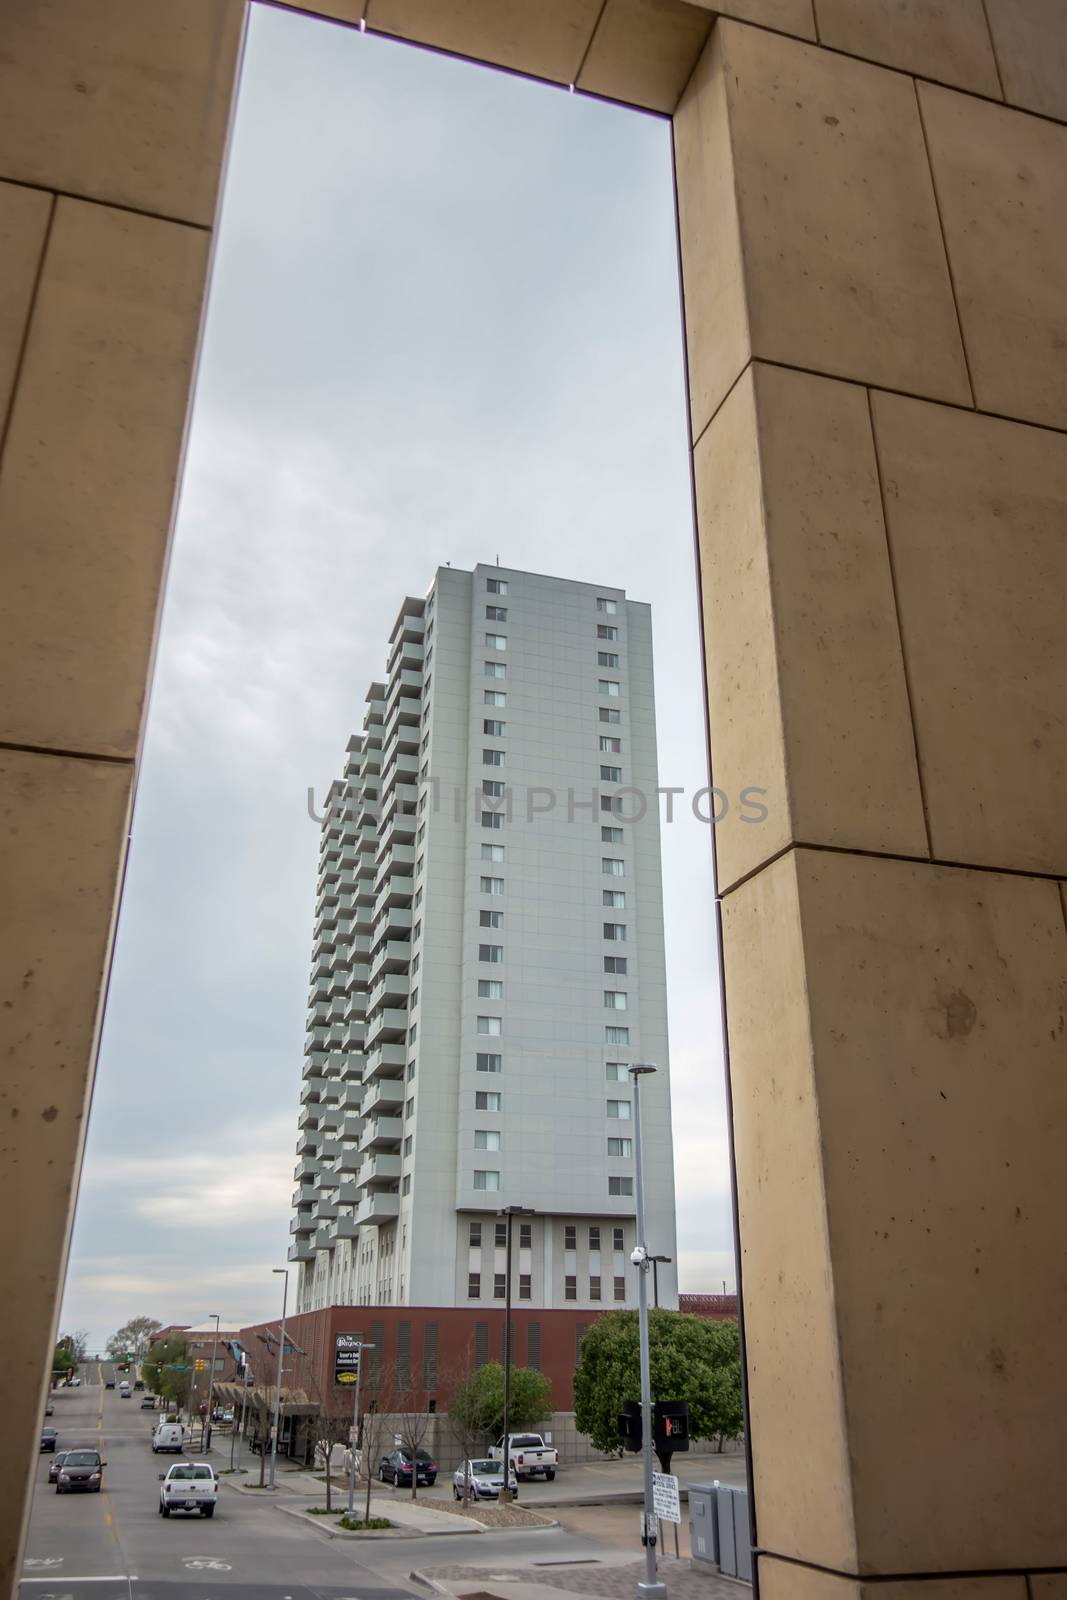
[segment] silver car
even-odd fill
[[[464,1483],[469,1480],[469,1495],[471,1499],[497,1499],[504,1484],[503,1463],[487,1458],[477,1458],[468,1461],[453,1473],[453,1491],[455,1500],[460,1501],[464,1498]],[[513,1496],[518,1493],[518,1480],[513,1472],[510,1479],[510,1486]]]

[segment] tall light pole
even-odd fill
[[[640,1078],[658,1070],[652,1063],[636,1063],[629,1068],[633,1089],[633,1105],[637,1242],[630,1258],[638,1272],[640,1357],[640,1390],[644,1495],[644,1542],[646,1571],[645,1581],[637,1586],[640,1600],[666,1600],[667,1588],[657,1578],[652,1452],[653,1442],[650,1370],[647,1280],[650,1259],[645,1242],[644,1186],[640,1096]]]
[[[374,1344],[367,1342],[360,1342],[358,1349],[358,1357],[354,1400],[353,1431],[350,1444],[349,1459],[348,1514],[349,1520],[354,1520],[355,1503],[355,1466],[356,1452],[359,1436],[360,1396],[362,1375],[363,1357],[364,1352],[375,1348]],[[413,1473],[416,1468],[413,1462]]]
[[[510,1451],[509,1441],[511,1372],[511,1305],[512,1283],[512,1236],[513,1220],[515,1216],[533,1216],[533,1209],[517,1205],[511,1205],[502,1209],[506,1219],[506,1238],[504,1362],[503,1429],[503,1484],[500,1491],[500,1498],[508,1502],[511,1498]]]
[[[205,1415],[205,1422],[202,1428],[201,1443],[201,1449],[210,1448],[212,1409],[212,1398],[217,1347],[219,1332],[220,1314],[209,1314],[209,1321],[213,1316],[215,1323],[215,1330],[212,1351],[207,1400],[207,1409]]]
[[[659,1307],[658,1291],[658,1264],[670,1264],[674,1258],[663,1255],[652,1255],[647,1258],[652,1265],[653,1275],[654,1305],[655,1309]]]
[[[272,1269],[273,1275],[283,1275],[285,1280],[283,1292],[283,1304],[280,1328],[275,1400],[273,1418],[270,1476],[270,1488],[275,1489],[278,1435],[280,1426],[281,1388],[283,1365],[283,1355],[285,1344],[285,1322],[287,1305],[288,1269]]]

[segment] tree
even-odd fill
[[[741,1387],[738,1329],[735,1321],[715,1321],[663,1309],[649,1312],[650,1377],[652,1399],[688,1401],[690,1433],[694,1438],[738,1437],[742,1428]],[[640,1385],[638,1313],[618,1310],[598,1319],[584,1337],[574,1383],[575,1420],[578,1430],[589,1437],[596,1449],[611,1452],[620,1449],[618,1418],[624,1402],[640,1400]]]
[[[496,1413],[497,1397],[493,1385],[477,1382],[479,1369],[472,1371],[468,1357],[468,1364],[449,1386],[453,1396],[448,1409],[449,1428],[460,1450],[464,1463],[483,1454],[486,1440],[492,1433],[492,1420]],[[465,1471],[463,1487],[463,1504],[469,1504],[470,1484]]]
[[[504,1421],[504,1369],[501,1363],[490,1362],[475,1370],[457,1389],[450,1404],[450,1416],[456,1417],[458,1425],[474,1434],[479,1433],[494,1440],[502,1433]],[[536,1369],[512,1366],[509,1405],[509,1432],[528,1430],[551,1413],[551,1384],[549,1378]]]
[[[52,1366],[53,1378],[65,1379],[76,1367],[77,1363],[72,1352],[61,1339],[55,1348]]]
[[[127,1354],[136,1355],[148,1345],[152,1337],[161,1325],[158,1319],[146,1316],[139,1316],[133,1318],[114,1333],[107,1342],[107,1354],[114,1360],[123,1359]]]
[[[86,1360],[88,1349],[88,1330],[80,1329],[71,1333],[65,1334],[59,1339],[59,1346],[69,1352],[76,1364],[80,1364]]]
[[[348,1442],[351,1425],[351,1417],[348,1413],[342,1414],[320,1412],[313,1422],[316,1461],[324,1465],[326,1489],[326,1509],[329,1513],[332,1508],[332,1480],[331,1475],[334,1449],[337,1444]]]
[[[141,1367],[141,1376],[148,1391],[164,1399],[168,1406],[176,1409],[186,1404],[189,1399],[192,1375],[190,1370],[188,1348],[184,1340],[177,1338],[151,1345]]]

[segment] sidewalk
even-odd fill
[[[645,1580],[644,1560],[582,1564],[549,1571],[498,1565],[493,1567],[449,1566],[415,1572],[411,1575],[445,1596],[477,1596],[477,1600],[561,1600],[562,1594],[598,1600],[632,1600],[637,1584]],[[658,1577],[667,1587],[669,1600],[744,1600],[752,1595],[749,1585],[719,1576],[715,1571],[663,1556],[658,1562]]]
[[[386,1518],[398,1528],[416,1534],[480,1533],[486,1531],[485,1524],[441,1509],[438,1504],[421,1495],[413,1502],[409,1496],[395,1496],[373,1492],[371,1499],[371,1516]],[[306,1512],[308,1507],[325,1505],[325,1484],[321,1475],[310,1471],[294,1471],[278,1472],[275,1490],[257,1488],[258,1471],[253,1483],[224,1479],[225,1487],[238,1493],[292,1512]],[[347,1488],[335,1483],[332,1490],[332,1504],[343,1509],[347,1507]],[[362,1517],[366,1502],[366,1482],[358,1485],[355,1503],[358,1516]],[[333,1519],[314,1518],[328,1532]]]

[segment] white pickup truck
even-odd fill
[[[212,1466],[207,1463],[186,1461],[172,1465],[166,1474],[160,1474],[159,1514],[168,1518],[172,1511],[194,1512],[208,1518],[213,1517],[218,1496],[218,1482]]]
[[[542,1436],[530,1433],[510,1434],[510,1463],[518,1480],[543,1475],[546,1481],[554,1481],[558,1462],[558,1453],[555,1448],[546,1444]],[[504,1441],[502,1437],[489,1453],[493,1460],[504,1462]]]

